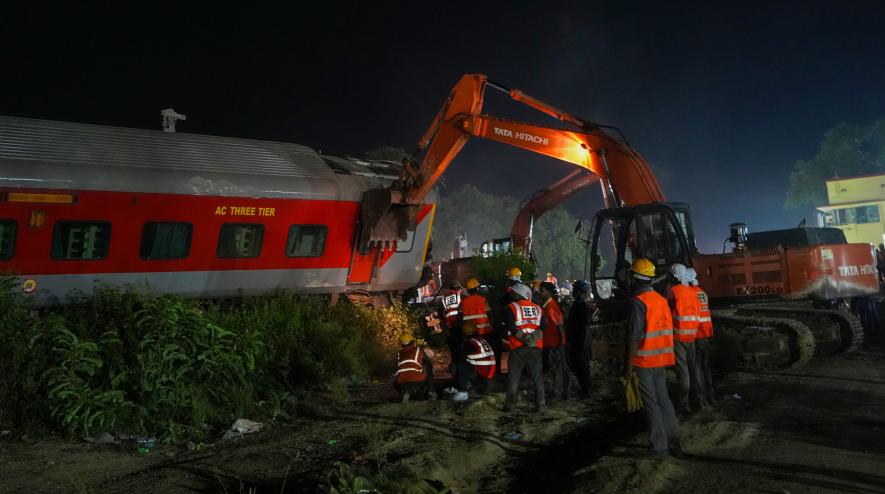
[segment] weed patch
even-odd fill
[[[168,443],[205,440],[207,432],[223,428],[239,417],[250,417],[273,424],[290,416],[292,403],[306,393],[326,392],[340,402],[347,399],[347,385],[392,371],[397,335],[415,324],[415,318],[404,306],[375,310],[343,303],[329,308],[325,299],[282,292],[271,296],[243,298],[221,302],[194,301],[172,296],[150,296],[143,288],[116,289],[100,285],[84,303],[33,314],[17,290],[13,278],[0,278],[0,338],[7,346],[7,358],[0,359],[0,425],[52,427],[77,436],[105,431],[156,435]]]

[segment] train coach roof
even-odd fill
[[[297,178],[334,179],[334,172],[314,149],[295,144],[138,129],[0,116],[0,161],[14,160],[63,163],[74,166],[134,168],[204,173],[258,175]]]

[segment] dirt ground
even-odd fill
[[[241,439],[217,442],[198,451],[161,446],[142,456],[129,445],[96,445],[66,442],[54,437],[32,438],[12,434],[0,439],[0,492],[252,492],[321,492],[334,462],[346,463],[357,475],[377,479],[379,475],[420,485],[426,493],[447,486],[458,492],[766,492],[777,493],[826,492],[885,493],[885,352],[870,349],[862,354],[832,357],[793,371],[770,373],[736,373],[725,377],[718,385],[721,399],[715,408],[682,418],[683,442],[688,458],[657,461],[636,458],[646,448],[641,416],[623,414],[619,385],[613,377],[602,381],[593,401],[557,403],[546,416],[535,416],[526,396],[521,397],[520,413],[510,418],[500,413],[504,394],[490,394],[459,405],[443,399],[399,404],[386,384],[362,390],[349,405],[315,402],[299,408],[300,415],[288,423]]]

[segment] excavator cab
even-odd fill
[[[625,309],[631,295],[629,268],[634,260],[643,257],[652,261],[660,274],[668,266],[677,262],[691,267],[691,255],[695,251],[693,234],[688,207],[685,203],[653,203],[639,206],[604,209],[597,213],[592,224],[588,241],[589,272],[588,277],[594,297],[600,305],[609,307],[620,313]]]

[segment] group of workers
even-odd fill
[[[507,373],[505,413],[515,412],[521,377],[525,373],[531,382],[536,412],[543,413],[555,400],[569,400],[572,372],[580,385],[578,397],[589,398],[591,394],[590,351],[591,333],[595,310],[589,283],[579,279],[572,286],[573,301],[566,319],[557,299],[558,288],[551,280],[539,283],[536,290],[522,282],[520,269],[511,267],[498,312],[494,312],[487,299],[481,294],[479,281],[471,278],[466,284],[466,294],[459,284],[453,284],[442,298],[443,321],[447,329],[447,343],[451,351],[455,386],[447,390],[455,401],[467,401],[471,393],[485,393],[497,373]],[[666,387],[666,368],[674,365],[678,381],[676,403],[683,414],[715,403],[709,354],[712,335],[712,323],[707,296],[698,285],[694,270],[680,264],[669,265],[665,296],[654,290],[653,285],[657,281],[655,264],[646,259],[638,259],[631,265],[629,277],[633,296],[629,319],[629,345],[624,377],[637,382],[649,428],[650,456],[682,455],[676,410]],[[419,390],[435,400],[432,359],[423,343],[409,334],[403,334],[395,385],[405,403]],[[552,389],[545,390],[543,372],[546,367],[552,378]]]

